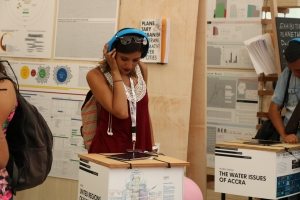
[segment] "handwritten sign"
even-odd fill
[[[170,24],[169,23],[169,19],[165,18],[160,18],[162,19],[145,19],[141,21],[141,28],[147,35],[148,36],[150,45],[149,46],[149,50],[147,55],[143,60],[144,62],[153,63],[167,63],[168,61],[169,41],[169,28]]]
[[[276,28],[278,39],[278,44],[279,48],[280,56],[281,69],[284,69],[287,65],[287,63],[284,57],[284,51],[287,46],[289,41],[294,38],[299,37],[300,37],[300,19],[298,18],[286,18],[276,17]]]
[[[141,23],[141,29],[145,32],[147,33],[149,40],[150,44],[148,53],[145,59],[145,62],[152,62],[156,63],[160,62],[161,40],[161,27],[160,20],[154,19],[143,20]]]

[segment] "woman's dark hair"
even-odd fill
[[[147,34],[143,31],[139,29],[133,28],[127,28],[129,27],[121,29],[116,33],[115,33],[113,37],[108,41],[108,51],[112,51],[115,47],[116,49],[116,45],[122,43],[121,46],[125,46],[130,44],[133,43],[139,43],[144,47],[140,48],[134,48],[130,51],[131,48],[129,46],[129,49],[124,47],[124,48],[119,49],[122,50],[119,52],[127,52],[131,53],[132,52],[141,50],[141,58],[143,58],[147,55],[149,47],[149,39]]]
[[[132,41],[130,44],[123,45],[120,41],[119,38],[116,42],[116,43],[115,47],[117,52],[126,53],[140,52],[143,53],[144,51],[145,45],[144,45],[141,43],[134,42],[133,38]],[[143,39],[143,37],[136,35],[127,35],[123,37],[129,37],[127,38],[133,37],[131,36],[137,37],[141,39]]]
[[[300,43],[299,41],[295,41],[294,40],[290,41],[284,52],[284,55],[287,62],[290,63],[294,62],[299,59],[300,59]]]
[[[117,39],[115,43],[115,48],[117,52],[124,53],[129,53],[140,52],[141,54],[142,55],[144,51],[148,51],[148,47],[144,44],[140,42],[135,42],[133,38],[130,37],[138,37],[140,40],[141,42],[144,38],[144,37],[134,34],[132,34],[130,35],[123,36],[130,38],[130,43],[126,44],[121,44],[123,43],[119,40],[121,39]],[[110,67],[109,66],[108,67],[106,62],[101,62],[100,60],[100,66],[103,67],[104,72],[108,72],[110,71]],[[130,75],[136,77],[135,69],[134,68]]]

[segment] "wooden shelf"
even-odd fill
[[[260,96],[273,95],[274,91],[273,93],[273,90],[258,90],[258,95]]]
[[[257,112],[257,117],[262,118],[268,118],[268,112]]]
[[[285,7],[278,7],[278,13],[287,14],[289,13],[289,8]],[[271,11],[270,7],[266,6],[263,6],[262,11],[267,12],[271,12]]]
[[[258,123],[256,126],[257,131],[260,128],[263,121],[269,119],[268,113],[268,109],[272,96],[274,93],[275,84],[282,70],[280,60],[280,53],[278,43],[278,37],[276,27],[276,18],[278,15],[278,13],[287,14],[290,12],[290,8],[300,8],[300,0],[264,0],[264,5],[262,9],[263,12],[270,12],[271,16],[271,19],[262,19],[261,23],[264,29],[264,31],[270,33],[271,35],[274,48],[274,58],[276,70],[276,74],[264,75],[266,74],[259,74],[258,79],[259,84],[258,88],[259,104],[260,105],[259,110],[257,113]]]
[[[261,22],[262,25],[269,25],[273,22],[269,19],[262,19]]]
[[[277,4],[278,8],[299,8],[300,6],[300,0],[277,0]],[[267,1],[267,5],[265,6],[270,6],[270,1]]]
[[[207,169],[207,175],[214,175],[214,168],[210,167],[205,168]]]
[[[276,74],[272,74],[268,75],[260,74],[258,77],[258,81],[262,82],[273,81],[277,81],[278,77],[278,75]]]

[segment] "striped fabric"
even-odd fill
[[[96,133],[97,123],[97,117],[98,107],[101,108],[99,104],[98,105],[94,97],[95,96],[92,96],[81,109],[82,125],[82,131],[81,129],[83,139],[84,141],[85,148],[88,150],[94,137]]]

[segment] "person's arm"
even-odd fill
[[[0,90],[0,126],[1,124],[0,131],[0,169],[5,168],[7,164],[9,157],[8,145],[6,139],[6,138],[2,129],[3,124],[6,120],[11,111],[13,110],[16,104],[16,97],[15,90],[13,85],[10,81],[6,80],[0,82],[0,88],[4,90]]]
[[[285,130],[284,124],[281,115],[281,109],[283,106],[285,99],[286,88],[287,86],[289,74],[290,72],[288,68],[285,68],[278,78],[274,92],[269,109],[269,117],[273,124],[276,129],[280,135],[283,141],[287,143],[297,143],[298,139],[296,135],[294,134],[290,134],[288,135]]]
[[[111,73],[113,81],[113,88],[111,88],[107,82],[105,77],[98,67],[95,68],[89,71],[86,78],[90,88],[98,103],[100,103],[102,107],[116,117],[121,119],[125,119],[129,117],[128,109],[126,93],[124,87],[122,78],[115,60],[116,51],[114,50],[110,52],[105,54],[106,59],[111,69]],[[107,49],[107,46],[104,47],[104,53]]]
[[[273,102],[271,102],[268,113],[269,117],[273,124],[276,129],[280,135],[282,137],[284,142],[289,143],[296,143],[298,142],[298,138],[297,138],[296,134],[287,134],[285,130],[285,129],[281,115],[281,106],[278,105]]]

